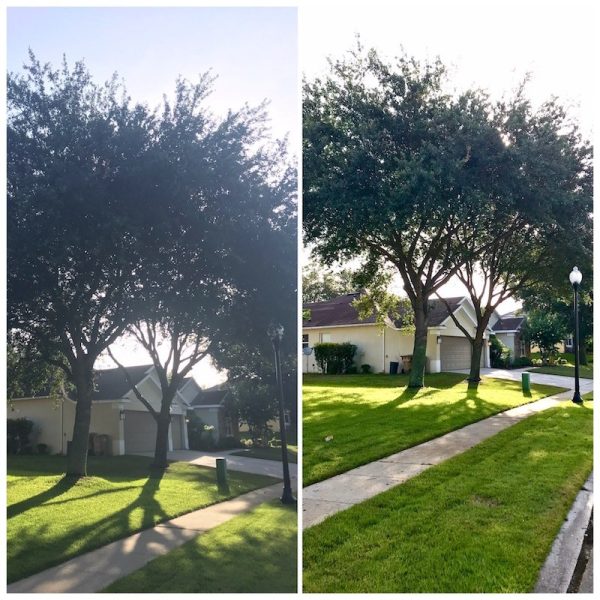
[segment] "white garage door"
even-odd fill
[[[171,424],[173,447],[174,450],[179,450],[184,449],[183,437],[182,424],[183,418],[179,415],[172,415],[171,420]]]
[[[124,429],[125,443],[125,454],[133,454],[143,452],[155,452],[156,436],[157,429],[155,420],[150,413],[138,411],[125,411]]]
[[[441,371],[450,371],[470,368],[471,354],[471,343],[465,338],[446,336],[442,336],[440,349],[441,355]]]

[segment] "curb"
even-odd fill
[[[574,573],[590,518],[593,506],[593,472],[588,478],[576,497],[566,518],[553,544],[549,554],[540,572],[535,588],[533,593],[566,593]]]

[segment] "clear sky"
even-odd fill
[[[513,90],[528,72],[532,75],[527,91],[535,105],[556,94],[568,108],[573,118],[579,122],[585,135],[591,138],[593,115],[596,109],[594,98],[597,68],[595,51],[598,34],[598,23],[595,2],[588,0],[444,0],[352,1],[327,0],[317,3],[304,2],[300,14],[301,68],[305,77],[310,78],[327,71],[327,56],[337,57],[355,46],[357,33],[364,47],[373,47],[389,58],[404,52],[420,59],[440,58],[450,68],[452,84],[458,89],[481,87],[497,98]],[[456,281],[442,288],[445,295],[463,294],[463,287]],[[512,300],[502,305],[502,311],[512,311],[517,305]]]
[[[215,113],[224,114],[245,104],[256,105],[266,99],[270,101],[269,111],[272,133],[276,138],[288,135],[293,152],[297,154],[300,135],[298,68],[297,10],[293,7],[240,8],[187,7],[183,8],[9,8],[7,21],[8,41],[7,68],[12,71],[20,70],[27,57],[29,46],[40,60],[58,65],[64,53],[70,63],[83,58],[96,81],[104,82],[116,71],[122,77],[133,100],[147,103],[153,107],[159,104],[164,93],[171,94],[178,74],[192,81],[208,70],[218,77],[208,102]],[[149,362],[143,351],[123,339],[114,353],[128,365]],[[208,386],[222,379],[206,361],[194,372],[201,385]],[[107,356],[99,360],[99,366],[115,366]]]

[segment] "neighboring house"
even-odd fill
[[[512,313],[500,317],[493,323],[492,330],[495,336],[506,346],[511,350],[511,362],[521,357],[526,357],[530,355],[531,349],[530,345],[524,338],[524,334],[525,316],[516,316]]]
[[[97,370],[92,405],[90,432],[109,436],[109,451],[114,455],[132,454],[154,451],[156,439],[156,422],[145,406],[138,400],[120,369]],[[69,398],[54,398],[47,395],[41,395],[31,398],[17,398],[12,400],[8,412],[8,418],[26,417],[34,422],[34,444],[45,443],[51,453],[66,453],[68,444],[72,438],[76,402]],[[159,411],[161,401],[161,390],[155,367],[151,365],[127,367],[133,382],[144,397]],[[188,449],[188,441],[185,415],[188,407],[183,396],[178,392],[171,408],[171,425],[169,431],[169,450]]]
[[[212,432],[213,441],[217,444],[227,437],[238,437],[237,421],[231,413],[229,404],[230,394],[226,384],[219,384],[207,389],[202,389],[193,378],[186,378],[179,391],[188,406],[188,410],[194,412],[202,421],[206,425],[213,427]]]
[[[374,315],[362,321],[352,303],[361,292],[341,296],[325,302],[307,304],[303,307],[309,318],[303,322],[303,350],[321,342],[349,342],[357,346],[355,365],[369,364],[374,372],[390,373],[390,362],[399,362],[402,369],[403,359],[412,356],[415,335],[403,331],[395,323],[382,328],[376,324]],[[430,299],[431,304],[426,351],[427,360],[426,371],[432,373],[470,368],[471,344],[460,329],[456,326],[445,304],[439,299]],[[454,317],[471,333],[475,333],[476,319],[472,303],[468,297],[446,298]],[[302,355],[302,372],[320,372],[313,353]],[[485,367],[490,365],[488,340],[491,328],[484,335],[485,341],[481,364]],[[500,316],[494,315],[496,321]]]

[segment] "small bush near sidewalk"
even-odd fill
[[[295,593],[297,589],[297,511],[293,508],[283,506],[278,500],[260,506],[213,529],[165,555],[154,560],[145,567],[110,585],[104,592],[158,593]]]
[[[462,454],[439,465],[406,482],[332,517],[304,532],[304,592],[412,593],[523,593],[532,591],[543,563],[574,499],[592,469],[593,429],[591,403],[581,407],[566,403],[560,407],[541,412],[503,431]]]
[[[9,456],[8,461],[7,505],[8,581],[12,582],[129,535],[174,517],[276,482],[273,478],[236,472],[229,472],[231,494],[221,494],[217,488],[215,470],[181,462],[171,463],[162,477],[149,477],[149,468],[152,458],[130,456],[116,457],[89,457],[88,462],[88,476],[75,483],[62,477],[67,462],[63,456]]]

